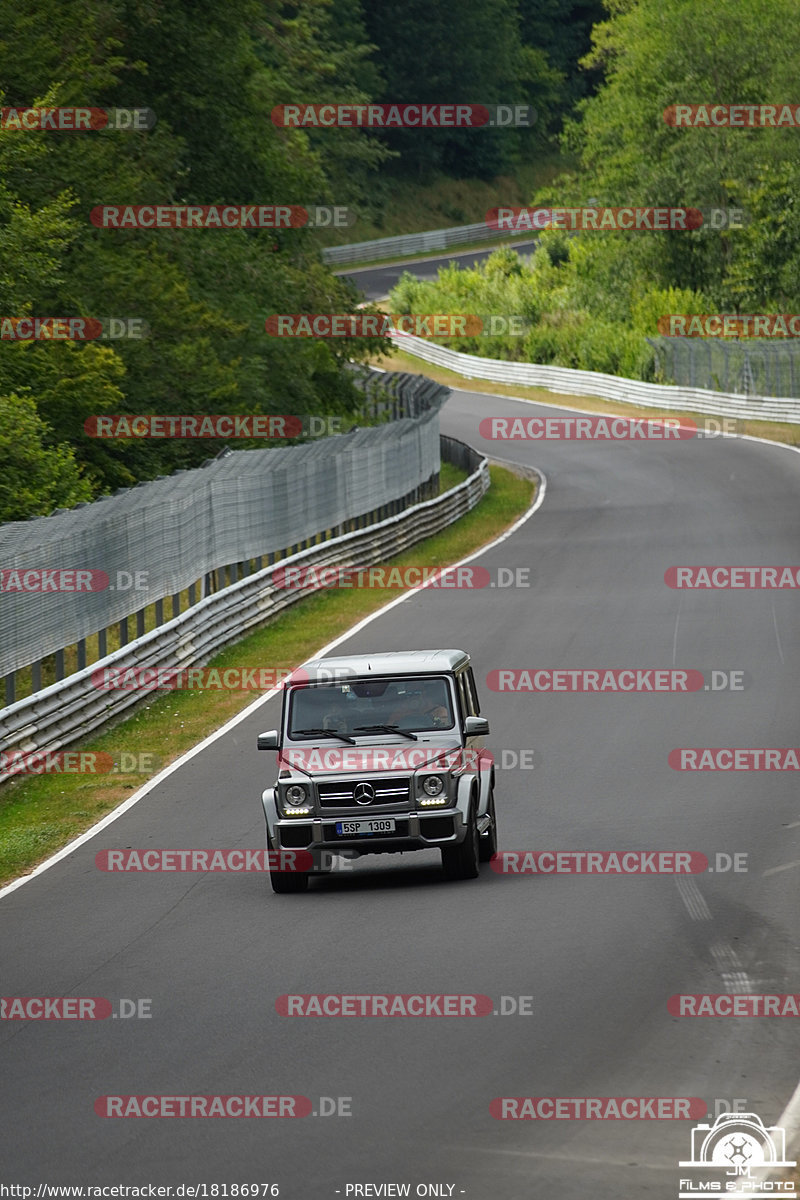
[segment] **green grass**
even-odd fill
[[[710,414],[697,413],[691,410],[664,410],[618,401],[610,401],[589,395],[575,395],[553,392],[543,388],[515,384],[510,385],[464,376],[457,372],[425,361],[402,351],[398,351],[389,356],[378,356],[371,360],[371,364],[386,370],[421,373],[452,388],[505,397],[519,397],[556,408],[567,407],[583,411],[636,418],[645,417],[655,420],[668,417],[672,419],[687,418],[701,425],[703,421],[716,419]],[[767,421],[736,418],[732,432],[766,439],[794,446],[800,446],[800,425]],[[498,441],[495,446],[502,447],[503,443]]]
[[[152,774],[152,770],[134,774],[73,774],[20,777],[0,787],[0,885],[27,872],[119,804]],[[300,600],[287,611],[219,654],[208,665],[219,669],[265,667],[293,669],[323,646],[399,594],[398,589],[357,589],[327,590]],[[258,693],[211,690],[154,694],[142,700],[132,715],[70,749],[110,753],[117,762],[121,753],[153,755],[156,769],[177,757],[248,705]],[[492,487],[476,508],[440,534],[420,542],[407,553],[391,560],[392,566],[446,565],[459,560],[496,537],[528,508],[535,490],[532,481],[499,467],[491,467]],[[443,463],[442,486],[447,489],[466,476],[456,468]]]

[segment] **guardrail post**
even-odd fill
[[[86,671],[82,680],[71,674],[64,688],[69,687],[70,705],[51,704],[36,722],[30,719],[37,710],[37,693],[15,702],[14,729],[32,725],[31,748],[45,754],[67,745],[105,725],[114,713],[124,710],[123,697],[110,694],[99,703],[90,672]],[[472,459],[473,473],[467,485],[458,485],[454,493],[435,498],[424,511],[402,514],[391,535],[397,534],[395,545],[410,546],[433,530],[445,528],[458,515],[469,510],[485,491],[486,474],[482,456],[476,454]],[[343,546],[340,555],[334,555],[325,547],[307,552],[311,561],[329,560],[356,561],[364,565],[385,559],[387,542],[386,530],[377,535],[373,525],[366,533],[355,532],[349,545]],[[239,591],[242,621],[262,618],[259,605],[269,574],[265,571],[267,577],[255,584],[246,579],[231,586]],[[218,614],[230,607],[229,597],[220,595],[208,601],[208,614],[194,614],[187,610],[181,618],[182,630],[190,637],[197,630],[207,628],[206,615]],[[174,653],[175,640],[171,637],[161,642],[161,629],[146,634],[149,661],[159,664]],[[231,630],[225,627],[191,658],[200,665],[230,640]],[[139,656],[129,650],[113,657],[120,667],[127,668],[135,664]],[[64,680],[64,650],[56,653],[56,669],[59,680]],[[286,595],[277,597],[273,609],[283,609],[295,599]],[[443,457],[448,462],[459,452],[457,448],[443,446]],[[127,618],[120,622],[121,644],[127,644]],[[278,559],[286,559],[288,551],[270,551],[271,565]],[[4,676],[6,696],[20,684]],[[352,524],[360,529],[368,522],[369,514],[361,514]],[[102,630],[98,634],[98,647],[101,643]]]

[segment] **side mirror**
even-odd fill
[[[465,736],[481,736],[488,735],[490,731],[488,720],[484,717],[472,716],[467,716],[464,721],[464,732]]]
[[[277,730],[271,730],[258,735],[257,746],[259,750],[277,750],[279,747],[279,735]]]

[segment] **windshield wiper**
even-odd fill
[[[398,725],[382,724],[367,726],[355,727],[354,732],[378,732],[397,733],[411,740],[418,740],[416,734],[410,731],[401,729]]]
[[[356,740],[335,729],[313,728],[307,729],[293,730],[289,733],[291,737],[308,735],[311,736],[333,736],[353,745],[357,745]]]

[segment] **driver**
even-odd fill
[[[388,724],[392,724],[418,726],[438,728],[448,728],[451,723],[450,715],[447,707],[441,704],[431,702],[431,696],[421,693],[404,697],[404,702],[395,709],[390,716]]]

